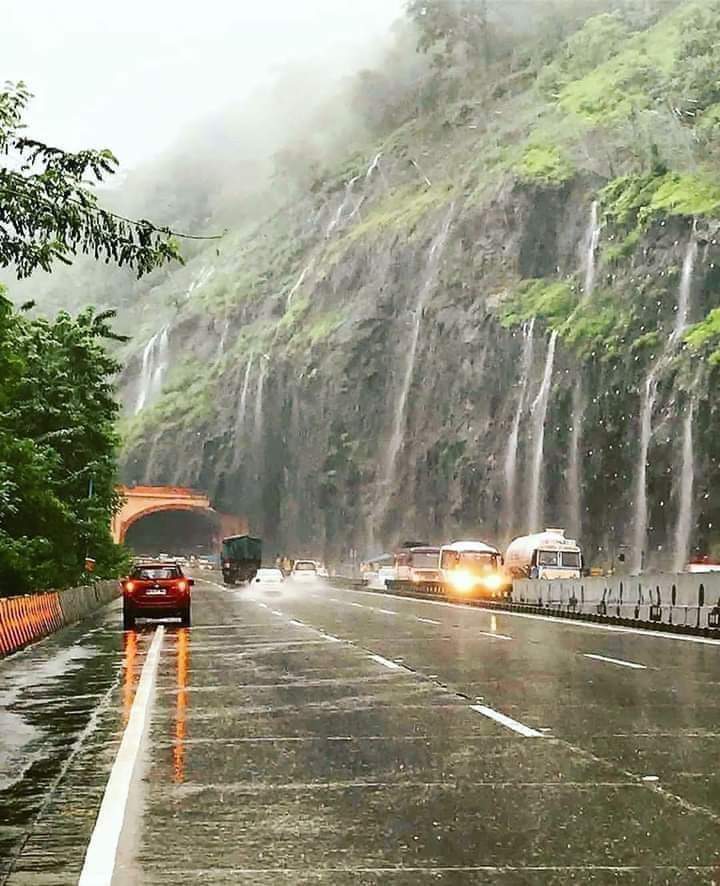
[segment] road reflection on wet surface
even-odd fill
[[[227,590],[213,581],[196,584],[192,629],[168,626],[162,644],[141,760],[127,813],[113,884],[236,883],[418,884],[426,882],[512,884],[720,882],[720,787],[718,783],[720,646],[601,629],[312,585]],[[0,746],[0,884],[76,883],[154,632],[153,626],[122,635],[117,604],[82,627],[66,631],[0,666]]]

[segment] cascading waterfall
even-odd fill
[[[680,338],[686,329],[690,305],[690,301],[694,271],[698,253],[698,242],[693,231],[685,257],[682,270],[677,309],[672,337],[674,344]]]
[[[554,367],[557,339],[557,331],[553,331],[549,342],[543,378],[540,390],[532,406],[533,442],[533,452],[531,478],[531,488],[529,512],[529,528],[530,532],[542,530],[543,509],[541,499],[545,428]]]
[[[344,198],[326,231],[325,237],[328,239],[341,222],[346,212],[352,198],[354,187],[361,176],[357,175],[350,180],[346,185]]]
[[[136,402],[135,413],[136,415],[161,391],[163,378],[168,366],[169,358],[169,333],[168,328],[164,327],[149,340],[143,352],[138,398]]]
[[[601,233],[601,225],[599,219],[599,204],[597,200],[592,202],[591,211],[591,215],[584,243],[584,257],[585,269],[584,292],[585,298],[591,298],[594,289],[597,264],[597,253],[599,245]]]
[[[681,474],[680,478],[679,507],[675,537],[674,556],[674,571],[679,573],[685,569],[689,556],[693,514],[694,460],[694,450],[693,427],[696,400],[692,398],[687,408],[684,425]]]
[[[314,258],[308,264],[301,273],[298,279],[289,292],[287,298],[286,305],[286,309],[290,308],[293,299],[303,284],[308,274],[312,270],[314,263]]]
[[[254,409],[254,435],[255,453],[258,454],[262,444],[263,426],[264,419],[263,406],[264,389],[270,358],[267,354],[262,354],[260,362],[260,372],[259,370]]]
[[[532,365],[535,317],[523,325],[523,348],[521,360],[520,394],[507,446],[504,464],[505,492],[503,524],[509,537],[515,530],[515,514],[514,507],[515,503],[519,432],[527,394],[527,389]]]
[[[374,172],[379,169],[379,164],[384,152],[380,151],[374,158],[367,170],[365,177],[366,180],[370,179]]]
[[[580,379],[574,388],[572,406],[572,420],[569,459],[568,460],[568,527],[572,535],[577,538],[581,537],[582,531],[582,504],[583,500],[581,447],[586,405],[582,381]]]
[[[186,296],[188,298],[195,292],[207,284],[214,275],[215,273],[215,268],[206,266],[201,269],[199,274],[190,284]]]
[[[436,281],[440,260],[446,246],[456,206],[453,202],[439,233],[433,242],[429,252],[425,275],[413,313],[413,324],[407,363],[400,392],[394,414],[394,424],[385,462],[382,485],[384,494],[380,498],[383,508],[382,514],[392,493],[395,483],[395,476],[398,458],[403,445],[407,420],[407,403],[414,375],[424,311],[428,297]]]
[[[242,449],[240,444],[245,425],[250,379],[254,359],[254,355],[251,354],[246,367],[238,407],[235,426],[233,468],[235,469],[239,466],[241,459]]]
[[[226,317],[223,323],[222,333],[219,341],[218,350],[217,354],[216,359],[220,359],[224,355],[228,333],[230,328],[230,321],[228,317]]]
[[[640,416],[640,444],[637,487],[635,503],[634,562],[634,572],[639,573],[643,570],[648,517],[647,498],[647,464],[649,445],[652,434],[652,416],[657,394],[657,373],[653,370],[646,380],[643,392]]]
[[[660,379],[672,360],[686,328],[690,305],[693,278],[698,251],[698,243],[693,229],[684,260],[678,296],[677,308],[673,330],[667,341],[662,353],[651,369],[644,386],[640,415],[640,445],[634,515],[634,571],[639,574],[645,567],[645,549],[647,541],[648,517],[647,476],[649,448],[653,432],[652,421]]]

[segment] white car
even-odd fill
[[[306,560],[299,560],[295,562],[290,578],[294,581],[308,582],[309,581],[317,581],[318,577],[318,569],[317,565],[314,561]]]
[[[272,568],[260,568],[257,573],[253,583],[266,584],[278,584],[284,582],[284,577],[282,572],[280,569]]]
[[[374,583],[370,586],[377,589],[385,589],[387,586],[386,581],[393,581],[397,579],[397,571],[394,566],[382,566],[378,571],[377,576]]]

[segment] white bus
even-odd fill
[[[477,595],[491,597],[503,597],[511,590],[511,582],[503,566],[503,556],[496,547],[479,541],[461,541],[443,546],[440,550],[440,565],[443,583],[452,592],[464,595]]]

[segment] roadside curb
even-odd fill
[[[0,660],[53,633],[63,627],[75,623],[120,595],[120,587],[117,581],[103,581],[90,586],[19,597],[0,598]]]

